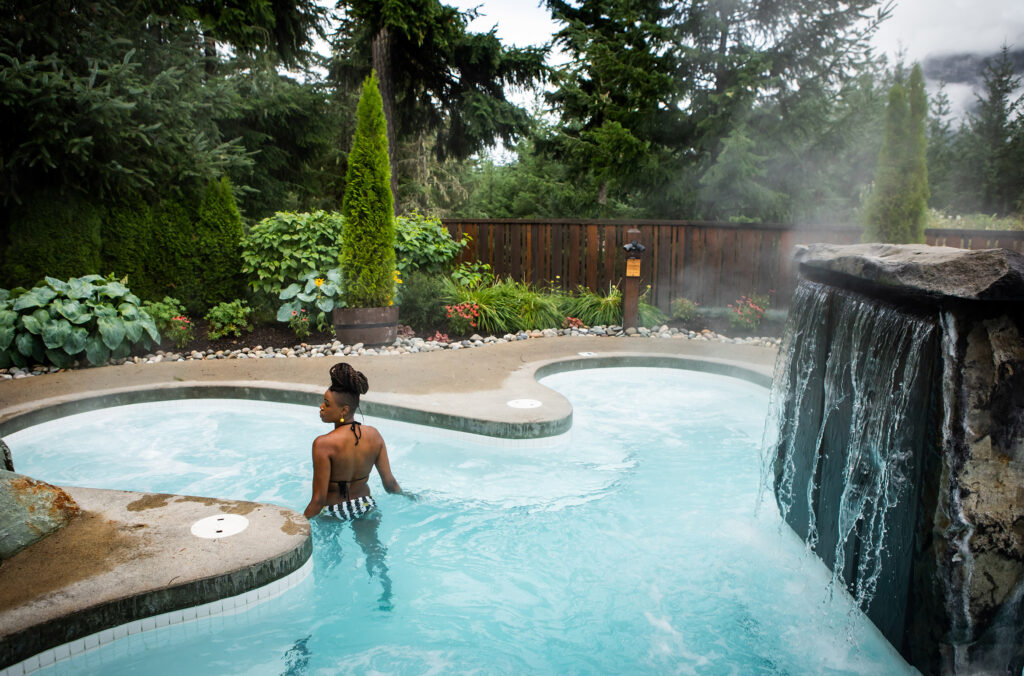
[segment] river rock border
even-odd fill
[[[730,338],[706,329],[699,332],[663,326],[654,328],[625,329],[615,325],[584,328],[531,330],[495,337],[476,334],[467,339],[446,341],[430,340],[415,336],[398,338],[391,346],[368,348],[361,343],[346,345],[336,340],[330,343],[318,344],[301,343],[291,347],[278,348],[246,347],[235,350],[175,351],[159,350],[151,354],[110,361],[108,365],[140,365],[171,361],[211,360],[222,359],[319,358],[333,356],[389,355],[450,350],[468,349],[525,340],[568,336],[621,337],[656,339],[678,339],[777,347],[782,339],[770,337],[754,337]],[[9,380],[60,372],[66,370],[51,366],[36,365],[32,367],[0,369],[0,380]]]

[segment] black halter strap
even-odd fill
[[[355,445],[358,446],[359,441],[361,438],[361,432],[360,421],[353,420],[348,423],[342,423],[345,425],[349,425],[352,432],[355,438]]]

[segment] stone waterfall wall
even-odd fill
[[[774,457],[774,492],[784,517],[844,583],[871,618],[904,656],[924,673],[1020,673],[1024,664],[1024,257],[1005,250],[970,251],[911,245],[812,246],[797,253],[803,281],[794,299],[773,392],[774,433],[766,433],[766,445]]]

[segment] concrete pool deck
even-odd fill
[[[559,370],[616,366],[668,366],[715,372],[769,385],[776,356],[775,348],[684,339],[557,337],[427,353],[344,357],[189,361],[90,368],[0,382],[0,437],[52,418],[122,403],[192,397],[244,397],[317,405],[329,382],[328,370],[336,361],[346,361],[365,373],[371,386],[361,408],[371,415],[509,438],[550,436],[571,427],[571,407],[563,396],[537,383],[536,378]],[[0,593],[0,673],[36,653],[75,641],[78,647],[93,647],[82,638],[117,625],[251,591],[304,568],[311,551],[308,522],[289,508],[255,503],[67,487],[84,512],[73,524],[2,563],[0,575],[8,592]],[[250,526],[240,535],[199,543],[186,527],[211,512],[248,515]],[[535,408],[514,408],[507,402],[526,398],[540,403]],[[265,541],[255,558],[249,540]],[[19,463],[16,447],[12,449],[15,471]],[[88,539],[92,546],[72,546]],[[186,586],[191,592],[173,592]]]

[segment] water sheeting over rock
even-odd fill
[[[841,247],[814,245],[799,255],[804,279],[795,293],[777,367],[765,437],[766,479],[785,518],[904,656],[925,673],[1019,673],[1024,665],[1024,280],[1024,257],[1002,250],[977,252],[918,246],[864,245]]]

